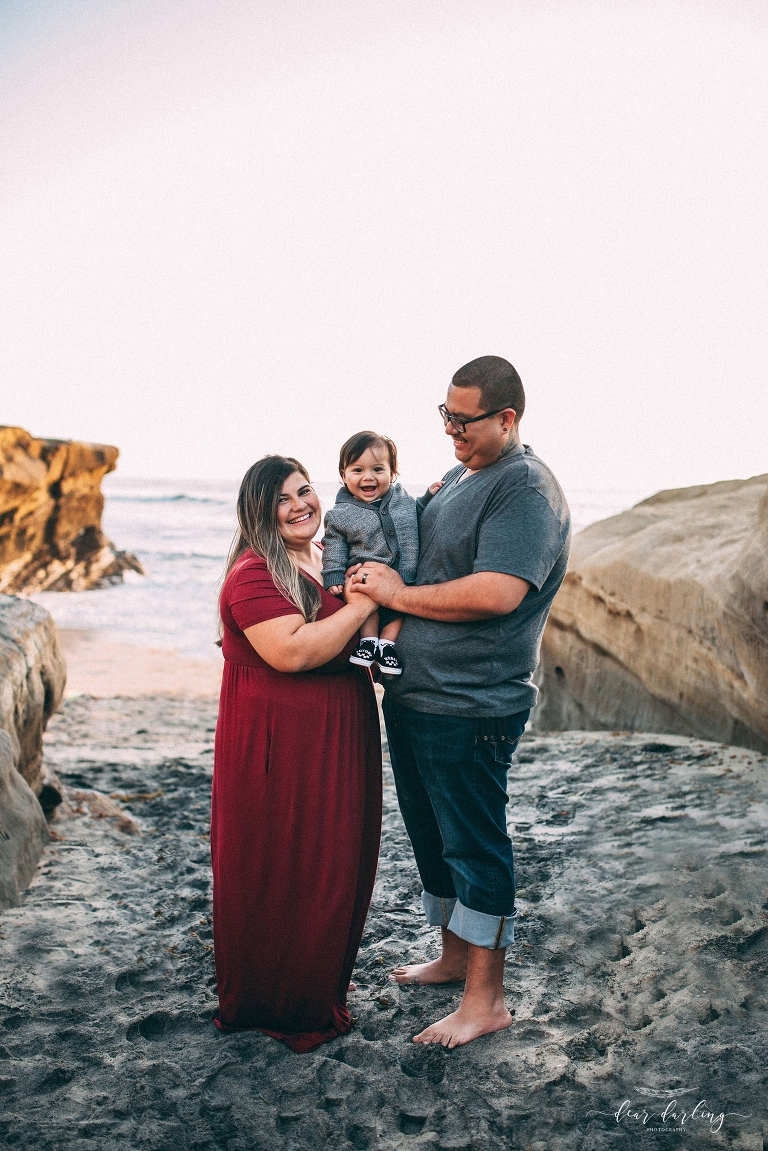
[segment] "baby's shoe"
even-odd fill
[[[392,641],[382,641],[380,640],[377,647],[376,662],[382,673],[389,675],[400,675],[403,669],[398,656],[395,645]]]
[[[367,667],[371,667],[376,660],[377,656],[378,643],[376,638],[364,638],[359,643],[353,654],[349,658],[349,662],[356,665]]]

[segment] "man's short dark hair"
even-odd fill
[[[481,394],[481,404],[486,411],[494,411],[509,407],[516,412],[516,424],[522,418],[525,406],[525,395],[522,382],[514,366],[503,358],[494,356],[483,356],[472,361],[460,368],[452,378],[452,385],[456,387],[478,387]]]

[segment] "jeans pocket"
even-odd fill
[[[499,717],[479,719],[475,721],[475,737],[476,745],[482,743],[493,748],[494,759],[498,763],[509,767],[513,756],[523,735],[530,711],[526,710],[506,717]]]
[[[509,767],[511,764],[512,757],[520,740],[509,741],[504,738],[489,738],[487,742],[489,747],[493,749],[494,759],[496,763]]]

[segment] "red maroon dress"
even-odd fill
[[[335,658],[313,672],[280,674],[261,659],[242,632],[251,625],[298,611],[277,589],[262,559],[249,550],[228,575],[221,594],[224,670],[215,745],[211,826],[214,943],[219,1002],[218,1026],[226,1030],[257,1028],[285,1041],[294,1051],[305,1052],[346,1032],[351,1025],[346,996],[374,885],[381,830],[381,743],[375,697],[368,671],[348,663],[354,640]],[[318,619],[329,617],[343,605],[324,590]]]

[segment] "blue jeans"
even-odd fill
[[[385,695],[384,712],[391,760],[401,812],[410,839],[424,889],[422,900],[429,924],[445,927],[469,943],[491,949],[505,947],[514,940],[515,892],[512,844],[506,830],[507,772],[530,713],[525,711],[500,719],[476,719],[421,713],[397,704]]]

